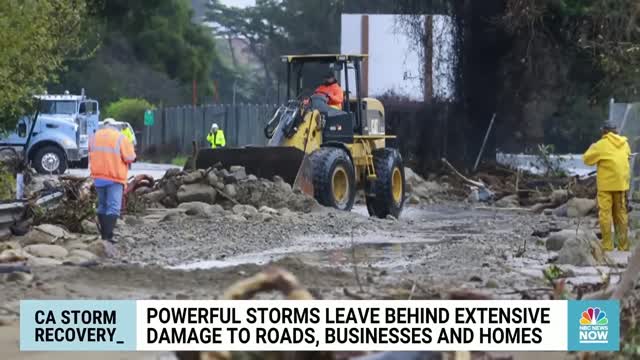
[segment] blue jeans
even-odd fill
[[[98,187],[96,188],[98,196],[98,202],[97,213],[103,215],[114,215],[119,216],[121,211],[123,191],[123,185],[119,183],[114,183],[109,185]]]

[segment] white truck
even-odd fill
[[[41,174],[62,174],[71,166],[86,167],[88,163],[88,147],[89,137],[95,133],[99,126],[99,104],[96,100],[88,99],[82,90],[82,95],[72,95],[67,91],[60,95],[47,94],[34,96],[38,102],[38,111],[32,116],[23,116],[19,120],[15,131],[0,139],[0,147],[13,147],[20,151],[25,150],[25,154],[32,165]]]

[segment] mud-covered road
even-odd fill
[[[36,269],[33,281],[28,284],[0,283],[1,298],[9,307],[17,306],[17,300],[28,298],[158,298],[162,299],[189,298],[215,298],[232,282],[258,271],[266,264],[273,263],[291,271],[321,298],[342,298],[345,287],[357,293],[361,284],[367,296],[383,295],[380,289],[410,287],[413,282],[424,288],[475,288],[495,294],[540,285],[541,276],[524,276],[520,268],[528,265],[543,265],[549,256],[543,245],[530,236],[536,227],[548,226],[549,220],[543,216],[473,209],[463,204],[450,203],[422,208],[408,207],[400,220],[374,219],[364,215],[365,210],[358,206],[351,214],[324,209],[305,214],[287,212],[267,220],[253,218],[242,222],[224,214],[217,218],[202,218],[184,215],[166,216],[149,215],[143,218],[126,217],[119,230],[118,256],[93,267],[58,266],[45,270]]]
[[[190,216],[175,210],[152,212],[143,217],[128,216],[119,224],[117,256],[92,266],[62,266],[35,268],[31,281],[0,281],[0,321],[11,324],[0,333],[0,344],[15,341],[17,334],[16,317],[21,299],[217,299],[230,284],[260,271],[268,265],[280,266],[292,273],[319,299],[361,298],[366,299],[438,298],[439,294],[461,289],[498,298],[522,298],[523,291],[548,287],[541,273],[550,259],[558,254],[546,250],[543,239],[532,234],[576,226],[594,227],[595,219],[578,220],[495,209],[478,209],[469,204],[452,202],[422,207],[408,206],[399,220],[370,218],[361,204],[348,214],[320,207],[307,214],[282,211],[271,215],[240,218],[227,211],[215,216]],[[576,272],[574,279],[578,283],[601,281],[601,269],[585,268]],[[137,353],[119,355],[119,358],[166,358]],[[7,358],[25,358],[10,345],[4,354]],[[278,298],[279,294],[267,294],[265,298]]]

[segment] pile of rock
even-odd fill
[[[17,236],[8,241],[0,243],[0,264],[23,264],[30,267],[64,265],[87,265],[94,264],[98,258],[110,256],[112,250],[108,244],[100,240],[95,236],[84,236],[70,233],[61,227],[48,224],[42,224],[35,227],[29,232],[23,236]]]
[[[447,191],[447,187],[434,181],[427,181],[408,167],[404,168],[405,176],[406,194],[410,204],[419,204],[424,202],[431,204],[443,197]]]
[[[251,205],[258,209],[264,206],[272,208],[287,208],[293,211],[302,212],[310,212],[317,204],[313,198],[298,191],[294,191],[291,186],[280,178],[276,177],[272,180],[260,179],[253,175],[247,174],[245,168],[240,166],[233,166],[229,169],[213,168],[206,170],[201,169],[187,172],[176,169],[169,170],[153,189],[141,189],[141,196],[152,204],[159,204],[167,208],[175,208],[182,204],[191,203],[216,204],[225,209],[230,209],[237,205]]]

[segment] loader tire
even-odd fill
[[[373,151],[373,158],[377,179],[368,184],[366,200],[367,208],[370,216],[375,216],[379,218],[385,218],[389,215],[398,218],[402,211],[405,199],[405,177],[402,157],[396,149],[385,148],[379,149]]]
[[[355,173],[352,161],[346,152],[342,149],[337,148],[325,147],[317,150],[311,154],[310,160],[313,171],[313,176],[314,196],[319,203],[323,205],[345,211],[350,211],[354,204],[356,192],[355,177]]]

